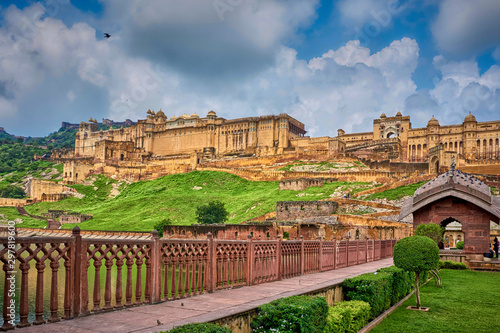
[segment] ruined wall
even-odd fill
[[[58,183],[49,181],[32,178],[29,181],[27,185],[27,196],[35,200],[40,201],[57,201],[54,195],[58,195],[62,192],[75,192],[75,190],[73,189]]]
[[[321,178],[317,178],[319,179],[302,179],[284,180],[280,180],[279,183],[279,190],[295,190],[293,191],[304,190],[310,187],[321,187],[325,184],[325,179]]]
[[[22,199],[4,198],[0,198],[0,206],[6,207],[10,207],[23,206],[27,204],[27,199]]]
[[[259,224],[225,224],[203,225],[180,226],[176,225],[165,226],[164,229],[163,238],[172,239],[198,239],[203,240],[207,239],[207,234],[211,233],[215,239],[247,240],[249,235],[252,235],[253,239],[262,240],[270,238],[272,239],[276,239],[277,235],[276,227],[271,223],[263,223]]]
[[[338,207],[337,203],[329,201],[279,201],[276,203],[277,221],[289,221],[306,218],[322,216],[328,216],[334,213]]]
[[[79,223],[92,219],[93,216],[89,214],[70,213],[72,214],[66,214],[60,215],[59,220],[60,224],[75,223]]]

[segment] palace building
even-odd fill
[[[367,155],[369,150],[372,154],[378,150],[382,158],[387,157],[391,158],[390,154],[397,156],[397,148],[401,149],[399,160],[411,162],[424,162],[429,161],[433,147],[439,147],[445,151],[455,153],[459,158],[471,161],[476,160],[500,160],[500,146],[499,142],[500,130],[500,121],[478,122],[473,114],[466,115],[463,124],[441,126],[438,120],[432,117],[424,128],[411,128],[410,116],[404,116],[399,112],[393,117],[388,117],[384,114],[373,121],[373,132],[347,134],[342,130],[338,130],[339,138],[346,143],[346,151],[359,156]]]

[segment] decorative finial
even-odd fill
[[[450,170],[452,173],[455,172],[456,168],[455,156],[452,156],[452,161],[451,165]]]

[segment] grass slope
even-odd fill
[[[383,199],[385,198],[389,200],[398,200],[406,196],[413,196],[415,191],[420,187],[424,185],[428,181],[423,181],[405,186],[402,186],[394,189],[383,191],[379,193],[375,193],[367,196],[363,200],[368,200]]]
[[[112,184],[116,180],[100,177],[94,182],[94,186],[73,185],[79,192],[85,194],[84,199],[70,198],[54,203],[45,202],[25,207],[27,211],[32,214],[39,215],[49,209],[59,209],[70,210],[82,213],[95,214],[93,219],[79,224],[79,228],[93,230],[112,230],[151,231],[156,221],[165,218],[171,218],[174,223],[180,225],[189,225],[196,222],[195,215],[196,207],[215,199],[223,201],[230,215],[229,223],[239,223],[275,210],[277,201],[317,200],[327,198],[338,186],[351,187],[368,183],[349,183],[345,182],[327,183],[322,187],[312,187],[302,191],[278,191],[278,182],[250,181],[228,173],[210,171],[194,172],[165,176],[155,180],[136,182],[124,187],[118,196],[108,199]],[[72,228],[74,224],[67,224],[62,228]],[[202,189],[192,189],[196,186]],[[299,193],[305,194],[299,197]]]
[[[443,282],[443,288],[437,288],[432,280],[421,289],[421,298],[422,306],[430,307],[429,312],[423,312],[407,310],[406,306],[415,305],[415,296],[411,297],[370,332],[372,333],[403,332],[476,332],[500,332],[500,313],[498,300],[500,296],[500,273],[445,270],[441,271]]]

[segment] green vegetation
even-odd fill
[[[415,191],[420,187],[427,183],[426,181],[421,181],[423,182],[419,182],[405,186],[402,186],[394,189],[383,191],[379,193],[370,194],[363,199],[365,200],[385,199],[392,200],[398,200],[406,196],[413,196]]]
[[[328,314],[328,306],[324,297],[301,296],[294,296],[276,300],[270,303],[262,305],[258,309],[258,314],[253,320],[251,324],[253,333],[276,332],[284,332],[319,333],[323,332]]]
[[[374,318],[404,297],[412,290],[412,282],[414,277],[413,273],[405,271],[392,265],[391,267],[380,269],[374,273],[368,273],[357,276],[353,278],[347,279],[343,282],[344,295],[346,300],[357,300],[369,303],[371,307],[371,318]]]
[[[220,324],[202,323],[196,323],[192,324],[188,324],[177,327],[163,333],[230,333],[232,332],[229,328],[218,325]]]
[[[198,223],[205,224],[210,224],[223,223],[227,222],[229,214],[225,207],[225,205],[223,202],[216,200],[210,201],[207,205],[203,205],[196,208],[196,219]]]
[[[428,223],[430,224],[422,224],[418,225],[416,229],[414,234],[417,236],[426,236],[430,238],[436,242],[436,244],[437,244],[443,241],[443,234],[445,230],[446,229],[437,224],[433,223]]]
[[[150,232],[158,221],[168,218],[176,225],[189,225],[196,222],[196,207],[206,204],[210,201],[217,200],[223,202],[230,215],[228,223],[239,223],[276,210],[276,201],[318,200],[327,198],[340,186],[366,184],[341,182],[327,183],[322,187],[312,187],[300,192],[283,190],[278,190],[278,182],[257,181],[249,181],[234,175],[222,172],[208,171],[195,171],[185,174],[168,175],[151,181],[136,182],[128,185],[124,183],[120,188],[121,193],[113,198],[108,198],[113,184],[118,181],[100,176],[89,186],[78,184],[70,186],[86,196],[81,199],[72,197],[58,202],[43,202],[25,207],[28,212],[35,215],[40,215],[50,209],[66,210],[94,215],[93,219],[77,224],[83,230],[121,230]],[[76,224],[64,224],[63,228],[72,229]]]
[[[438,288],[429,283],[422,287],[421,294],[426,305],[430,307],[429,312],[413,311],[407,310],[406,307],[415,303],[415,296],[411,297],[370,332],[376,333],[395,332],[423,333],[432,332],[483,332],[487,333],[500,331],[500,324],[498,310],[498,295],[500,295],[500,285],[498,281],[498,273],[470,271],[460,271],[443,269],[441,273],[443,278],[443,288]]]
[[[18,225],[20,227],[27,227],[42,228],[47,226],[47,222],[43,220],[38,220],[28,216],[20,216],[15,207],[0,207],[0,214],[4,215],[6,220],[11,220],[20,219],[24,222],[23,223]],[[0,218],[1,221],[4,218]]]
[[[456,262],[447,260],[445,261],[440,261],[438,265],[438,268],[441,269],[448,269],[463,270],[467,270],[467,266],[465,263],[461,262]]]
[[[463,250],[464,245],[464,241],[459,241],[458,243],[457,241],[456,248],[461,250],[462,248]]]
[[[0,197],[5,198],[23,198],[25,197],[25,193],[23,189],[21,187],[12,185],[7,185],[3,187],[0,187]]]
[[[70,148],[74,147],[75,140],[76,138],[76,134],[78,130],[77,128],[73,128],[63,129],[62,127],[56,132],[54,132],[45,137],[27,138],[24,144],[36,145],[41,146],[45,146],[49,149],[60,148]]]
[[[440,258],[439,253],[439,249],[436,243],[428,237],[424,236],[412,236],[401,239],[397,242],[394,248],[393,255],[394,264],[398,267],[416,274],[415,281],[416,306],[420,309],[420,304],[419,287],[420,281],[419,277],[421,272],[437,269]]]
[[[371,312],[371,308],[369,303],[361,301],[345,301],[339,303],[335,306],[329,308],[328,312],[327,323],[323,332],[326,333],[355,333],[368,324]]]
[[[158,222],[154,227],[154,229],[158,231],[158,235],[160,238],[163,237],[164,229],[165,225],[166,226],[172,225],[172,221],[170,219],[166,218],[164,218],[164,219]]]

